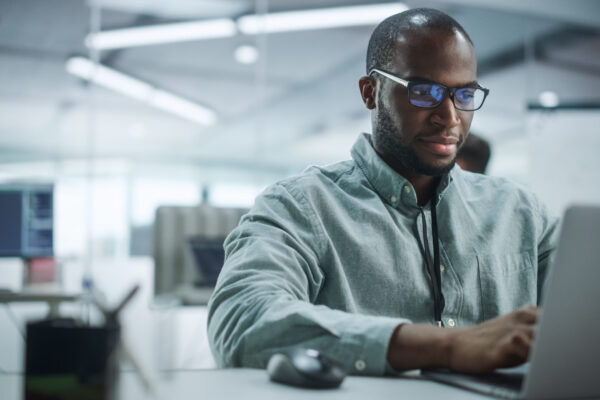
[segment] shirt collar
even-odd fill
[[[388,164],[384,162],[376,152],[372,144],[371,135],[367,133],[362,133],[353,146],[351,152],[352,157],[380,197],[395,207],[403,204],[407,206],[418,207],[416,195],[411,183],[405,178],[392,169]],[[441,199],[452,181],[457,169],[453,168],[450,172],[442,177],[438,190],[438,199]]]

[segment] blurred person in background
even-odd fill
[[[464,143],[458,152],[456,162],[464,170],[482,174],[485,174],[489,161],[491,155],[491,151],[489,143],[481,137],[471,132],[467,137]]]

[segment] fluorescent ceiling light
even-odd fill
[[[86,58],[78,57],[73,57],[68,60],[66,66],[67,71],[76,76],[138,100],[155,107],[184,118],[205,125],[214,125],[217,121],[217,116],[214,111],[198,104],[184,99],[166,91],[157,88],[149,84],[107,67],[94,63]]]
[[[67,60],[66,68],[68,72],[83,79],[88,80],[120,93],[141,101],[145,101],[150,95],[153,90],[151,85],[129,76],[110,68],[94,63],[88,59],[81,57],[74,57]]]
[[[237,24],[231,19],[226,18],[191,22],[177,23],[111,30],[89,34],[84,41],[87,47],[103,50],[159,44],[187,41],[231,37],[236,35],[238,31],[248,35],[267,33],[321,29],[363,25],[375,25],[390,15],[407,10],[408,6],[402,3],[396,2],[356,6],[316,9],[242,16],[237,20]]]
[[[377,24],[387,17],[399,12],[407,10],[408,6],[402,3],[385,3],[359,6],[316,9],[244,16],[238,19],[238,29],[245,34],[254,34],[332,28],[361,25],[368,25]]]
[[[227,37],[233,36],[237,34],[237,30],[235,22],[230,19],[215,19],[210,20],[191,22],[167,24],[152,26],[121,29],[107,31],[89,34],[86,38],[85,43],[87,47],[98,49],[111,49],[186,41]]]

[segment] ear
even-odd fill
[[[366,76],[362,76],[359,81],[359,87],[361,94],[362,99],[367,108],[371,110],[376,107],[376,92],[377,94],[376,81],[372,77]]]

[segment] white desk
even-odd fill
[[[54,317],[59,316],[59,305],[63,302],[71,302],[78,301],[79,297],[76,295],[71,295],[58,293],[51,293],[26,292],[0,291],[0,303],[24,303],[28,302],[33,303],[39,303],[39,302],[48,304],[49,308],[48,317]]]
[[[158,382],[156,397],[150,397],[145,394],[137,378],[130,372],[121,373],[119,389],[119,399],[133,400],[153,398],[163,400],[197,400],[201,399],[214,400],[278,400],[282,399],[299,400],[321,399],[328,400],[375,400],[379,399],[388,400],[412,399],[419,400],[455,400],[489,399],[491,398],[433,382],[423,380],[389,377],[381,378],[348,376],[340,388],[321,390],[297,388],[270,382],[265,370],[249,369],[226,369],[222,370],[203,370],[175,372],[170,379],[162,379]],[[0,375],[0,397],[4,400],[22,400],[23,375]]]
[[[94,261],[93,270],[96,285],[105,295],[106,301],[111,307],[116,305],[135,284],[141,284],[141,289],[123,311],[120,319],[123,326],[123,336],[137,356],[150,370],[215,368],[215,364],[210,352],[206,331],[207,311],[205,307],[183,307],[158,305],[153,296],[153,264],[151,258],[129,258],[131,259]],[[23,363],[25,346],[19,330],[23,331],[28,321],[46,317],[49,311],[47,301],[34,294],[28,297],[23,294],[18,294],[19,299],[29,301],[12,303],[8,309],[4,309],[5,305],[0,303],[0,372],[22,373],[24,369]],[[68,293],[74,293],[81,289],[83,266],[76,262],[62,264],[62,289]],[[7,268],[0,268],[0,287],[6,286],[18,291],[16,284],[21,281],[20,266],[8,264]],[[80,303],[63,301],[60,306],[61,315],[79,317],[84,314]],[[11,293],[0,293],[0,301],[15,301],[15,295]],[[14,272],[14,282],[7,277],[4,272]],[[73,296],[58,296],[56,301],[69,299]],[[15,321],[10,318],[10,312],[15,316]],[[0,391],[0,400],[4,399]]]

